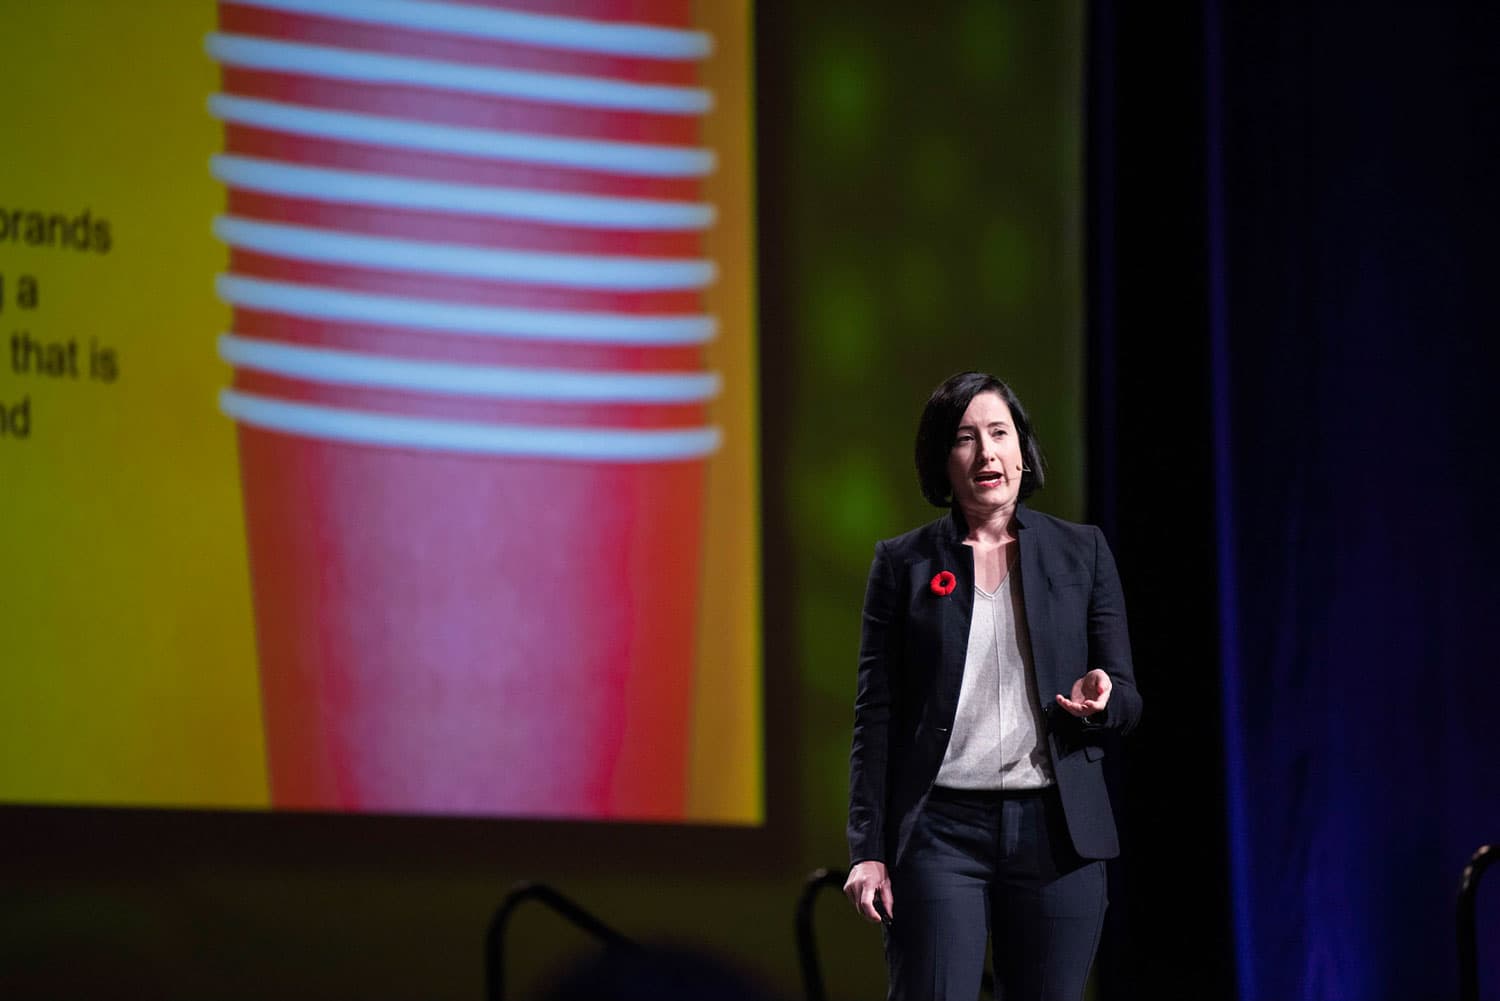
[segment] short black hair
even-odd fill
[[[934,390],[921,414],[915,442],[915,462],[920,489],[925,499],[937,507],[950,507],[954,500],[947,465],[960,420],[974,397],[985,392],[994,392],[1004,400],[1013,417],[1025,468],[1019,492],[1019,499],[1024,499],[1044,487],[1045,481],[1045,460],[1028,415],[1016,394],[1005,382],[987,373],[971,371],[952,375]]]

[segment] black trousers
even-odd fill
[[[901,862],[891,875],[895,914],[885,937],[890,975],[889,1001],[973,1001],[978,997],[987,943],[993,943],[996,997],[1008,1001],[1080,1001],[1098,944],[1107,902],[1104,862],[1079,858],[1071,849],[1055,788],[1021,793],[971,792],[934,788],[919,818]]]

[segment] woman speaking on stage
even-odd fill
[[[1142,712],[1132,667],[1123,595],[1113,558],[1100,530],[1033,511],[1023,502],[1045,484],[1042,453],[1023,407],[1011,389],[992,375],[967,371],[937,387],[919,418],[915,460],[922,495],[948,512],[938,520],[876,545],[864,603],[852,745],[848,834],[852,867],[844,891],[862,915],[875,922],[888,915],[885,937],[892,1001],[973,1001],[979,990],[987,941],[993,942],[997,995],[1009,1001],[1080,1001],[1097,947],[1107,900],[1104,862],[1120,850],[1102,767],[1106,736],[1130,732]]]

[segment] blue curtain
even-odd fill
[[[1500,36],[1494,14],[1452,5],[1360,6],[1208,0],[1204,17],[1206,214],[1214,476],[1230,879],[1240,1001],[1443,998],[1456,996],[1453,902],[1460,868],[1475,846],[1500,840],[1500,657],[1500,498],[1496,294],[1495,104]],[[1500,907],[1482,911],[1485,997],[1500,998]]]

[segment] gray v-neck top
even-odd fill
[[[935,782],[939,786],[975,790],[1026,790],[1050,786],[1054,782],[1032,664],[1031,650],[1022,597],[1023,584],[1018,585],[1018,567],[1013,567],[992,595],[975,587],[975,598],[958,706],[945,756]]]

